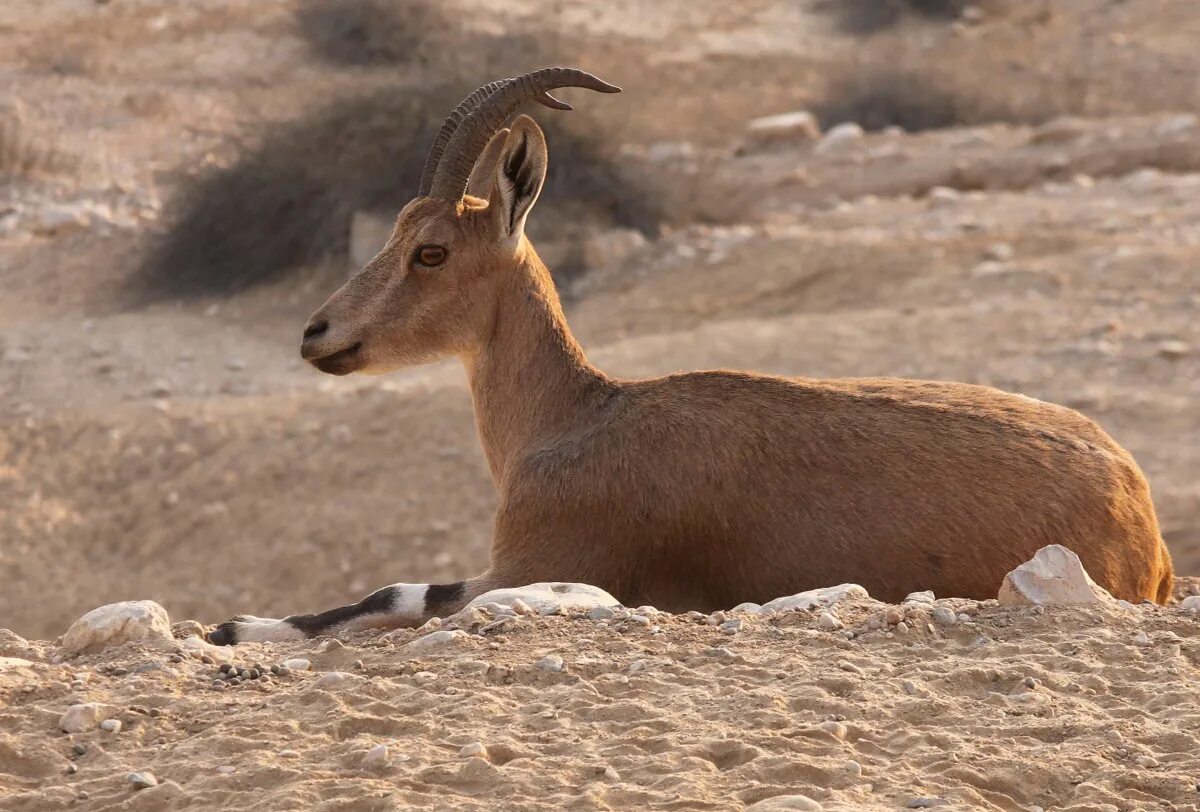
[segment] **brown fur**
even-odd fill
[[[1046,544],[1063,544],[1077,553],[1094,579],[1121,599],[1167,601],[1173,574],[1144,477],[1131,456],[1088,419],[1069,409],[978,385],[892,379],[809,380],[727,371],[692,372],[649,380],[616,380],[590,366],[567,326],[550,276],[523,235],[522,184],[544,179],[546,146],[537,125],[523,116],[505,139],[488,203],[471,197],[461,204],[418,198],[403,210],[389,246],[314,315],[330,327],[303,354],[327,372],[380,371],[454,354],[461,358],[469,375],[479,434],[500,498],[490,572],[467,583],[464,601],[488,588],[554,580],[587,582],[603,587],[627,604],[649,603],[665,609],[714,609],[843,582],[859,582],[878,598],[894,601],[915,590],[930,589],[940,596],[993,598],[1005,574]],[[410,261],[418,247],[432,242],[447,247],[450,258],[436,270],[417,267]],[[360,341],[352,357],[328,358]]]

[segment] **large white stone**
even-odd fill
[[[172,640],[169,617],[165,609],[155,601],[144,600],[115,603],[99,607],[89,612],[74,622],[63,637],[62,650],[66,656],[95,652],[132,641],[167,642]]]
[[[1112,595],[1093,582],[1076,554],[1064,546],[1055,544],[1041,548],[1031,559],[1007,574],[999,590],[998,604],[1008,606],[1051,605],[1094,605],[1113,601]]]
[[[870,597],[867,591],[863,586],[855,584],[843,584],[835,586],[814,589],[788,596],[779,597],[768,602],[761,607],[760,611],[764,613],[777,612],[800,609],[809,610],[817,608],[829,608],[845,600]]]
[[[429,651],[439,649],[468,640],[469,636],[466,632],[459,630],[439,630],[415,639],[406,644],[405,648],[414,651]]]
[[[468,604],[467,608],[493,603],[511,607],[517,601],[522,601],[539,614],[550,615],[572,610],[586,610],[603,606],[616,606],[620,603],[607,592],[592,585],[576,583],[544,582],[517,588],[493,590],[477,597]]]
[[[114,706],[98,703],[79,703],[71,706],[64,712],[59,721],[59,726],[62,731],[69,733],[76,733],[94,729],[98,727],[102,721],[112,717],[118,710]]]
[[[755,118],[747,123],[747,136],[752,143],[765,144],[786,141],[812,141],[821,137],[821,128],[816,116],[807,111],[797,111]]]

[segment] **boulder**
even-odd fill
[[[820,588],[774,599],[763,605],[759,611],[763,613],[778,612],[799,609],[829,608],[845,600],[870,597],[867,590],[860,585],[847,583],[835,586]]]
[[[598,607],[618,606],[619,602],[607,592],[597,587],[585,584],[575,583],[543,582],[517,588],[493,590],[477,597],[468,604],[467,608],[493,603],[511,607],[519,600],[541,615],[559,614],[569,610],[588,610]]]
[[[1076,554],[1064,546],[1055,544],[1043,547],[1029,560],[1006,575],[998,595],[998,603],[1003,606],[1094,605],[1113,602],[1112,596],[1092,581]]]
[[[62,652],[68,656],[101,651],[106,648],[136,641],[157,642],[169,642],[173,640],[169,618],[165,609],[155,601],[144,600],[115,603],[99,607],[89,612],[74,622],[63,637]]]

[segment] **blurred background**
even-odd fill
[[[0,624],[29,637],[54,637],[87,608],[118,599],[155,598],[175,616],[214,622],[238,612],[279,615],[337,605],[391,581],[455,581],[485,568],[495,496],[477,442],[464,374],[455,361],[380,378],[322,376],[299,361],[299,334],[311,310],[381,245],[396,211],[412,196],[432,132],[458,99],[485,81],[552,64],[578,65],[626,88],[619,97],[563,90],[576,112],[533,111],[550,137],[551,176],[529,232],[556,274],[573,328],[599,366],[626,377],[723,366],[809,376],[890,375],[979,382],[1072,406],[1099,421],[1145,468],[1179,574],[1200,573],[1200,15],[1193,0],[416,0],[5,0],[0,6]]]

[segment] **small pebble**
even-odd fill
[[[102,721],[99,726],[103,730],[110,733],[119,733],[122,727],[122,724],[119,719],[112,718]]]
[[[821,729],[829,733],[839,740],[843,740],[846,738],[848,731],[845,725],[835,721],[827,721],[820,724]]]
[[[390,759],[389,751],[387,746],[383,744],[379,744],[374,746],[363,755],[362,762],[363,768],[372,769],[386,766]]]
[[[481,742],[476,741],[463,746],[460,750],[459,755],[462,758],[470,758],[474,757],[481,758],[488,760],[489,756],[487,749]]]
[[[292,759],[301,757],[298,751],[290,749],[285,749],[280,751],[279,751],[278,755],[282,758]]]
[[[544,657],[536,663],[536,667],[542,671],[553,672],[560,672],[564,670],[565,666],[562,656],[551,654]]]
[[[87,753],[87,745],[83,743],[78,742],[72,745],[72,749],[73,753],[77,756],[81,756]]]
[[[932,612],[932,617],[935,623],[944,626],[952,626],[956,624],[958,619],[955,613],[947,607],[943,606],[936,606]]]
[[[720,631],[725,634],[734,635],[740,632],[742,625],[742,620],[734,618],[726,621],[719,626]]]
[[[1141,756],[1136,759],[1136,764],[1140,767],[1151,769],[1159,767],[1159,762],[1151,756]]]
[[[178,654],[173,654],[168,658],[169,662],[174,663],[182,663],[184,659],[182,655]]]
[[[226,682],[218,679],[213,681],[210,685],[210,689],[220,691],[226,690],[228,686]]]
[[[153,787],[158,785],[158,781],[154,775],[148,771],[141,771],[137,772],[130,772],[127,776],[127,781],[137,790]]]
[[[621,780],[618,772],[612,766],[606,766],[603,771],[602,774],[605,779],[612,782],[618,782]]]
[[[1134,645],[1142,647],[1152,646],[1152,641],[1148,634],[1144,631],[1138,631],[1133,637],[1132,641]]]
[[[716,611],[707,617],[705,621],[707,625],[718,626],[726,621],[726,614],[722,611]]]
[[[821,613],[818,619],[818,628],[825,631],[835,631],[841,629],[843,625],[841,621],[830,612],[825,611]]]
[[[412,680],[419,686],[423,686],[431,684],[438,680],[438,676],[436,673],[425,671],[421,671],[413,674]]]
[[[1032,689],[1038,687],[1038,681],[1031,676],[1025,676],[1022,681],[1023,685],[1027,688]]]
[[[281,665],[292,671],[306,671],[310,668],[311,664],[309,660],[304,658],[292,658],[284,661]]]
[[[612,617],[614,613],[609,607],[595,607],[588,612],[588,617],[593,620],[604,620]]]
[[[78,771],[78,767],[75,763],[68,762],[65,768],[65,772],[69,775],[74,774]]]
[[[231,671],[237,670],[230,664],[224,663],[218,669],[221,674],[225,674]]]
[[[217,768],[217,772],[220,774],[227,775],[234,773],[237,769],[231,765],[222,765]]]
[[[852,673],[860,674],[862,673],[862,669],[856,665],[848,661],[843,660],[836,663],[841,670]]]
[[[862,773],[862,766],[856,761],[850,760],[846,765],[847,772],[848,772],[854,777],[861,777]]]

